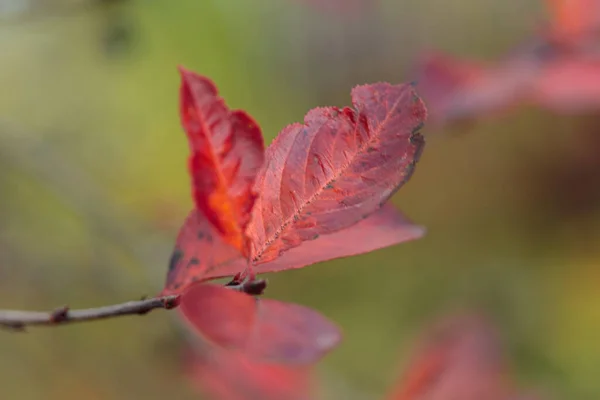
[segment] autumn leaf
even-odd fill
[[[421,95],[427,105],[432,121],[438,124],[459,120],[466,120],[480,116],[504,112],[510,109],[523,100],[535,79],[535,75],[539,72],[536,61],[528,58],[512,60],[495,64],[488,64],[466,60],[458,60],[444,54],[433,53],[422,57],[416,72],[416,78]]]
[[[188,137],[191,150],[189,165],[193,186],[193,197],[197,208],[202,211],[224,239],[243,254],[247,254],[247,242],[245,233],[257,194],[252,190],[256,174],[263,164],[264,154],[264,145],[261,130],[249,115],[240,110],[230,111],[220,97],[214,84],[208,79],[180,67],[182,82],[180,92],[181,121]]]
[[[341,338],[338,328],[315,311],[299,305],[267,299],[260,299],[222,286],[199,283],[191,286],[183,293],[179,309],[187,323],[208,342],[222,349],[241,352],[250,359],[279,363],[305,364],[314,363],[339,343]]]
[[[252,273],[272,272],[301,267],[322,261],[371,251],[422,236],[424,231],[390,209],[378,211],[389,197],[410,178],[425,142],[418,131],[427,115],[424,106],[410,85],[393,85],[382,83],[355,87],[352,94],[355,109],[317,108],[306,114],[305,125],[295,124],[287,127],[271,145],[264,156],[267,160],[250,189],[249,182],[253,181],[257,166],[256,145],[250,153],[234,153],[233,158],[241,165],[251,165],[243,179],[244,210],[252,209],[252,219],[245,229],[250,214],[233,218],[227,201],[218,202],[219,207],[211,208],[206,199],[216,196],[222,198],[224,187],[218,179],[220,165],[212,163],[208,129],[202,129],[205,115],[229,115],[221,100],[216,98],[216,88],[206,79],[183,70],[182,105],[190,103],[196,106],[189,112],[181,111],[193,151],[191,168],[198,207],[191,212],[180,231],[169,265],[166,284],[162,294],[177,293],[185,289],[190,283],[239,274],[247,269],[243,242],[248,237],[253,263]],[[320,235],[329,236],[287,256],[285,252],[305,242],[315,241]],[[209,124],[218,138],[220,131],[211,119]],[[248,137],[260,135],[257,127]],[[211,194],[211,188],[222,194]],[[204,110],[204,114],[196,113],[196,109]],[[232,164],[228,158],[223,165]],[[204,99],[208,106],[197,99]]]
[[[600,0],[555,0],[548,1],[552,18],[548,27],[537,35],[526,39],[522,44],[508,55],[490,63],[455,59],[449,56],[435,53],[423,56],[416,69],[416,79],[419,83],[419,91],[428,107],[433,122],[438,124],[473,119],[500,113],[521,106],[531,104],[562,113],[583,112],[600,109],[600,60],[598,56],[600,23]]]
[[[428,106],[433,122],[439,124],[460,121],[498,114],[527,104],[531,104],[562,113],[570,113],[590,111],[600,109],[600,57],[577,53],[564,53],[558,48],[552,50],[552,57],[547,58],[525,53],[506,60],[500,61],[495,65],[478,65],[472,61],[456,60],[444,55],[435,55],[425,58],[419,69],[420,92]]]
[[[291,249],[278,258],[266,263],[254,266],[254,273],[267,273],[299,268],[323,261],[365,253],[422,237],[425,232],[424,228],[414,224],[403,215],[391,204],[386,204],[367,218],[344,230],[321,236],[316,240],[304,242],[302,246]],[[176,247],[172,255],[165,288],[161,294],[170,294],[180,292],[193,282],[233,276],[245,269],[247,262],[236,249],[224,242],[202,214],[194,210],[189,215],[178,236]]]
[[[240,353],[227,352],[203,343],[200,349],[189,349],[185,355],[185,375],[197,386],[199,391],[208,395],[213,400],[315,400],[315,387],[312,376],[312,368],[308,366],[287,365],[268,363],[252,360]]]
[[[534,397],[519,397],[511,381],[507,380],[507,369],[497,332],[484,317],[473,315],[462,315],[445,318],[429,332],[418,346],[414,356],[401,380],[389,395],[388,400],[445,400],[449,399],[472,400],[501,400],[534,399]]]
[[[266,165],[257,178],[255,190],[262,195],[257,199],[248,231],[251,241],[251,259],[256,264],[265,263],[280,257],[283,252],[322,235],[349,228],[375,211],[410,178],[424,145],[424,139],[418,132],[426,117],[425,107],[410,85],[394,85],[379,83],[354,87],[351,95],[355,109],[330,107],[313,109],[306,116],[303,124],[292,124],[283,130],[266,151]]]

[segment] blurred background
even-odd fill
[[[356,84],[380,81],[396,83],[412,80],[410,71],[422,51],[434,48],[465,57],[492,60],[514,48],[546,18],[542,1],[442,0],[333,1],[261,0],[0,0],[0,308],[51,309],[66,304],[80,308],[120,302],[159,292],[177,230],[192,205],[186,168],[187,142],[178,122],[178,64],[213,78],[231,108],[243,108],[259,121],[268,143],[285,124],[301,120],[310,107],[350,104],[349,90]],[[474,308],[488,313],[499,325],[515,377],[522,386],[543,388],[557,399],[590,400],[599,399],[600,327],[600,185],[600,115],[557,115],[532,106],[466,126],[425,126],[428,144],[412,180],[392,199],[412,220],[429,228],[426,238],[372,253],[270,276],[269,297],[310,305],[340,324],[346,341],[318,366],[318,375],[330,399],[378,399],[395,380],[415,339],[430,320],[446,312]],[[184,340],[173,313],[157,312],[148,315],[51,329],[31,329],[26,335],[0,331],[0,399],[200,399],[182,373],[181,350]]]

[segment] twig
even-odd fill
[[[11,310],[0,310],[0,327],[22,331],[28,326],[54,326],[72,323],[104,319],[128,315],[142,315],[159,308],[166,309],[172,309],[179,305],[180,295],[168,295],[164,296],[136,301],[131,301],[119,304],[94,308],[75,310],[71,310],[66,306],[60,308],[50,312],[27,311]]]
[[[0,310],[0,327],[17,331],[24,331],[27,326],[54,326],[72,323],[99,320],[128,315],[143,315],[155,309],[172,309],[179,306],[181,294],[172,294],[148,299],[143,299],[136,301],[131,301],[114,305],[86,309],[72,310],[67,306],[62,307],[50,312],[10,310]],[[245,293],[252,296],[262,295],[267,285],[267,281],[263,279],[259,279],[242,282],[232,281],[225,285],[225,288]]]

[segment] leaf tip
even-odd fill
[[[185,79],[189,76],[194,74],[193,72],[182,65],[178,65],[177,68],[178,71],[181,78],[181,79]]]
[[[332,324],[332,329],[319,335],[316,339],[316,345],[325,353],[333,349],[339,345],[343,339],[343,336],[340,329],[336,326]]]
[[[192,90],[196,86],[201,87],[208,93],[213,96],[216,96],[218,92],[217,88],[215,84],[212,80],[205,76],[188,69],[181,65],[177,66],[181,78],[182,86]]]
[[[411,227],[411,233],[412,233],[411,237],[415,240],[424,237],[427,233],[427,229],[425,226],[419,225],[415,225]]]

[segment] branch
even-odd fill
[[[98,320],[130,315],[143,315],[155,309],[172,309],[179,306],[181,295],[177,294],[173,294],[153,298],[127,302],[114,305],[86,309],[72,310],[67,306],[62,307],[50,312],[10,310],[0,310],[0,327],[17,331],[24,331],[27,326],[54,326],[72,323]],[[253,279],[241,282],[235,278],[223,287],[253,296],[262,295],[267,285],[267,281],[263,279]]]
[[[0,327],[21,331],[27,326],[53,326],[79,322],[98,320],[128,315],[143,315],[155,309],[172,309],[179,305],[180,295],[169,295],[166,296],[127,302],[119,304],[94,308],[75,310],[71,310],[66,306],[50,312],[27,311],[11,310],[0,310]]]

